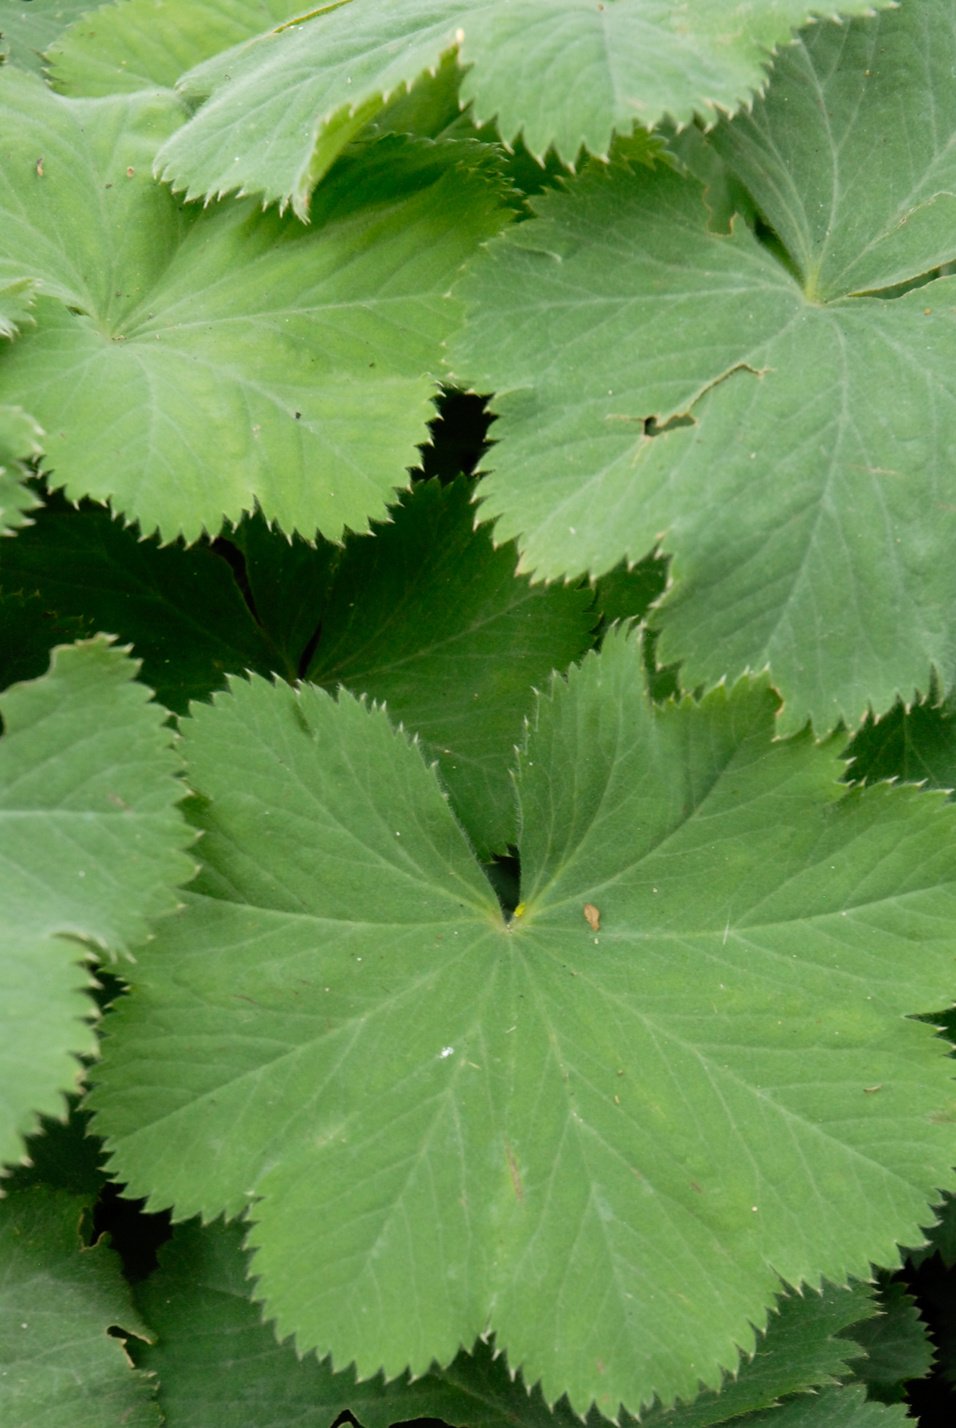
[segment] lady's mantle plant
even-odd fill
[[[347,1409],[369,1426],[424,1416],[460,1423],[637,1416],[665,1425],[906,1422],[898,1385],[927,1371],[926,1338],[905,1295],[867,1283],[925,1237],[956,1161],[950,1062],[938,1026],[956,985],[956,815],[941,789],[952,782],[956,351],[951,263],[956,260],[956,12],[946,0],[841,5],[838,19],[797,1],[533,0],[530,4],[347,0],[298,16],[276,0],[125,0],[103,7],[0,3],[0,521],[0,715],[0,975],[5,994],[0,1149],[10,1172],[0,1216],[0,1400],[11,1423],[322,1424]],[[107,1220],[93,1118],[123,1193],[182,1222],[131,1302],[108,1245],[80,1249]],[[477,477],[457,392],[484,394],[495,420]],[[143,1340],[131,1369],[103,1335],[115,1323]]]

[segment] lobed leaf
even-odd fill
[[[530,1392],[491,1343],[477,1342],[472,1353],[461,1352],[446,1369],[436,1367],[415,1381],[373,1379],[358,1383],[352,1370],[336,1373],[310,1355],[298,1359],[292,1343],[279,1344],[254,1303],[248,1253],[242,1252],[242,1225],[215,1223],[202,1227],[194,1221],[178,1226],[160,1255],[160,1269],[137,1290],[137,1304],[156,1335],[156,1342],[136,1347],[136,1364],[156,1374],[162,1408],[178,1428],[217,1428],[245,1415],[260,1428],[284,1428],[291,1420],[305,1428],[324,1428],[346,1410],[366,1428],[379,1428],[423,1418],[478,1428],[507,1428],[519,1422],[531,1428],[571,1428],[580,1421],[563,1401],[549,1411],[537,1389]],[[855,1344],[839,1335],[877,1312],[870,1292],[858,1286],[850,1290],[829,1288],[823,1293],[783,1297],[754,1356],[720,1390],[670,1412],[654,1409],[640,1420],[659,1428],[699,1428],[733,1421],[794,1391],[822,1387],[848,1372],[848,1359],[860,1353]],[[587,1428],[599,1428],[607,1421],[592,1411]],[[637,1421],[622,1414],[626,1426]]]
[[[280,1334],[366,1376],[424,1372],[487,1332],[549,1403],[566,1391],[573,1410],[616,1413],[718,1387],[780,1287],[865,1276],[917,1233],[952,1162],[952,1091],[944,1045],[912,1014],[942,1005],[952,991],[955,896],[951,807],[941,797],[887,786],[846,794],[833,748],[774,739],[774,697],[762,683],[658,708],[645,695],[638,643],[615,633],[540,704],[518,772],[523,903],[510,923],[501,916],[437,785],[416,748],[377,710],[315,690],[241,682],[196,711],[184,732],[190,783],[197,791],[204,871],[182,914],[145,948],[130,975],[134,991],[114,1017],[92,1101],[117,1176],[178,1216],[250,1213],[258,1290]]]
[[[592,168],[565,193],[536,201],[538,217],[498,238],[461,286],[471,320],[452,348],[452,369],[482,390],[496,389],[497,445],[483,513],[498,520],[496,536],[520,539],[523,567],[547,578],[607,571],[622,558],[638,559],[660,542],[672,558],[673,585],[658,614],[663,661],[681,660],[688,687],[768,666],[784,696],[781,728],[792,732],[810,718],[824,729],[927,687],[933,665],[948,674],[952,662],[946,613],[956,599],[949,552],[956,520],[948,494],[956,427],[954,280],[921,281],[956,252],[952,220],[956,181],[950,138],[956,126],[956,14],[944,0],[927,0],[857,24],[817,26],[780,56],[764,100],[714,131],[712,143],[753,195],[775,237],[766,243],[739,224],[727,233],[712,231],[699,185],[666,169]],[[865,159],[883,134],[879,171]]]
[[[4,735],[0,743],[0,903],[5,911],[0,936],[0,982],[3,988],[0,1066],[0,1161],[14,1162],[37,1113],[60,1113],[63,1094],[75,1088],[79,1078],[78,1057],[94,1054],[96,1041],[88,1022],[93,1008],[86,994],[92,983],[85,965],[92,950],[121,955],[146,936],[154,919],[176,907],[176,887],[190,877],[194,866],[183,850],[192,839],[176,807],[182,791],[164,709],[148,702],[149,692],[132,681],[136,666],[103,638],[54,651],[48,675],[12,687],[0,698]]]
[[[342,149],[390,99],[453,54],[467,72],[461,91],[462,104],[472,103],[478,124],[494,120],[507,146],[520,139],[539,161],[552,149],[564,164],[574,164],[582,148],[605,157],[614,133],[630,134],[636,123],[651,128],[667,115],[683,125],[695,115],[735,110],[763,86],[770,53],[822,7],[802,0],[754,0],[730,17],[724,0],[699,0],[691,9],[675,0],[625,0],[599,5],[586,0],[528,0],[518,9],[506,0],[393,0],[386,8],[365,0],[336,0],[197,66],[182,82],[187,94],[210,97],[194,118],[164,146],[157,160],[158,171],[190,197],[240,191],[258,193],[307,217],[310,194]],[[885,1],[845,0],[834,7],[846,14],[868,14]]]
[[[0,124],[11,125],[11,158],[0,177],[0,201],[14,216],[0,231],[0,278],[34,278],[43,290],[34,308],[37,325],[0,356],[0,400],[27,405],[46,430],[45,458],[72,499],[90,495],[167,539],[215,531],[257,504],[271,522],[335,540],[381,514],[424,438],[442,345],[458,313],[445,294],[465,258],[505,220],[479,146],[382,143],[340,167],[313,208],[311,230],[234,202],[209,211],[187,210],[146,176],[157,143],[182,117],[176,102],[159,92],[104,99],[66,100],[14,70],[0,73]]]

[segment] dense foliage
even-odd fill
[[[0,1419],[16,1427],[327,1425],[345,1411],[370,1428],[421,1417],[493,1428],[639,1418],[658,1427],[885,1428],[901,1423],[935,1352],[910,1291],[956,1259],[949,1202],[956,1152],[950,1048],[956,967],[956,851],[953,609],[956,605],[956,10],[950,0],[844,1],[835,17],[802,0],[342,0],[296,15],[285,0],[0,0],[0,1055]],[[956,1374],[944,1320],[935,1323],[938,1381]]]

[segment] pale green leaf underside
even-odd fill
[[[823,7],[800,0],[752,0],[729,8],[725,0],[697,0],[693,7],[675,0],[623,0],[601,5],[588,0],[528,0],[518,8],[508,0],[396,0],[384,7],[371,0],[345,0],[306,14],[301,24],[288,25],[206,62],[183,78],[188,93],[211,97],[199,112],[163,149],[157,162],[163,176],[191,195],[252,191],[306,214],[310,192],[345,144],[394,95],[453,52],[468,72],[462,88],[462,103],[472,102],[478,123],[494,120],[506,144],[521,136],[529,151],[540,159],[552,147],[564,162],[573,164],[582,148],[605,155],[614,133],[630,133],[635,123],[650,127],[667,115],[684,124],[695,115],[734,110],[763,85],[770,52]],[[853,0],[834,7],[845,14],[867,13],[882,4]]]
[[[566,1390],[578,1411],[693,1396],[750,1346],[779,1285],[866,1275],[931,1218],[927,1203],[949,1174],[952,1147],[949,1064],[930,1027],[905,1016],[944,1005],[953,983],[953,810],[940,796],[887,787],[841,796],[838,759],[806,738],[774,743],[772,695],[759,684],[658,710],[645,698],[638,644],[615,634],[541,704],[518,773],[524,913],[505,924],[422,756],[376,710],[308,688],[236,683],[184,727],[189,781],[199,794],[204,872],[184,911],[138,957],[131,996],[114,1018],[93,1102],[119,1178],[181,1216],[251,1210],[258,1290],[280,1333],[366,1375],[423,1372],[491,1328],[510,1361],[553,1400]],[[600,932],[588,925],[584,903],[600,909]]]
[[[47,50],[50,79],[61,92],[87,96],[99,96],[159,87],[173,87],[181,74],[205,59],[252,36],[295,13],[294,0],[125,0],[96,8],[68,28]]]
[[[949,618],[956,596],[951,550],[956,534],[956,511],[949,497],[956,438],[956,286],[944,277],[891,300],[865,293],[921,275],[955,252],[956,163],[950,139],[956,127],[956,17],[934,0],[863,24],[819,26],[781,57],[764,103],[715,132],[713,142],[739,169],[784,242],[803,283],[739,222],[731,234],[711,232],[697,183],[672,173],[591,168],[568,193],[539,202],[539,217],[497,240],[461,287],[472,316],[450,359],[459,378],[496,391],[497,439],[483,513],[497,519],[496,538],[518,538],[524,567],[546,577],[606,571],[624,556],[638,560],[659,542],[673,555],[673,587],[660,612],[662,661],[683,660],[687,687],[768,665],[784,696],[783,727],[792,731],[811,716],[822,729],[927,687],[931,665],[951,670]],[[684,423],[652,437],[644,425],[676,416]],[[884,131],[879,172],[863,159]]]
[[[93,1009],[85,994],[91,982],[82,960],[92,947],[118,955],[145,936],[151,920],[175,907],[177,885],[189,878],[194,866],[182,851],[192,838],[175,805],[182,793],[163,709],[148,702],[149,692],[134,682],[135,664],[101,639],[55,651],[48,675],[11,687],[0,700],[4,732],[0,745],[0,980],[2,984],[0,1061],[0,1161],[15,1161],[37,1113],[60,1114],[63,1094],[74,1089],[80,1075],[75,1057],[93,1053],[96,1041],[87,1022]]]
[[[131,1368],[121,1341],[108,1333],[112,1325],[143,1337],[148,1333],[133,1308],[118,1258],[105,1242],[84,1247],[79,1236],[86,1205],[81,1197],[39,1186],[14,1192],[0,1202],[0,1252],[4,1268],[0,1292],[0,1421],[12,1428],[112,1428],[121,1423],[129,1428],[155,1428],[161,1420],[148,1376]]]
[[[12,216],[0,229],[0,279],[34,277],[44,293],[32,309],[37,325],[0,354],[0,400],[25,404],[46,429],[45,459],[72,498],[88,495],[110,503],[145,531],[193,538],[259,505],[268,519],[312,537],[317,529],[334,540],[381,514],[424,438],[444,342],[458,310],[445,296],[462,263],[502,222],[494,190],[485,176],[466,167],[474,146],[425,147],[386,141],[336,173],[313,208],[311,229],[234,202],[212,210],[186,209],[147,175],[156,143],[182,117],[175,101],[159,93],[88,101],[63,99],[22,74],[0,72],[0,124],[10,129],[10,160],[0,177],[0,200]]]

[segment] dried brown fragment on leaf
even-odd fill
[[[600,922],[601,914],[597,907],[591,903],[586,903],[583,907],[583,914],[591,930],[596,933],[600,931]]]

